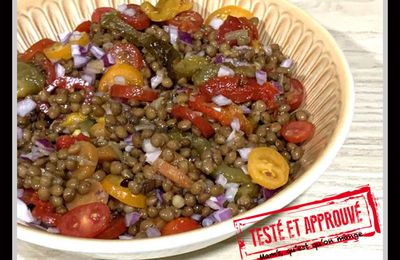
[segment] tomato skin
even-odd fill
[[[315,131],[315,126],[311,123],[307,121],[292,121],[283,126],[280,132],[284,139],[289,142],[294,143],[296,144],[301,143],[309,139],[314,135]]]
[[[192,33],[196,32],[200,30],[204,20],[201,15],[197,12],[193,11],[185,11],[176,16],[174,19],[167,21],[167,25],[172,25],[178,27],[179,30],[183,32]]]
[[[99,202],[95,202],[85,205],[79,206],[69,211],[61,217],[57,226],[61,234],[69,236],[89,238],[93,238],[102,232],[109,226],[111,217],[110,209],[103,203]]]
[[[120,13],[120,17],[127,23],[137,30],[143,30],[149,27],[150,27],[151,21],[147,15],[143,12],[139,5],[133,4],[128,4],[126,9],[132,9],[135,11],[135,15],[131,17],[122,13]]]
[[[164,237],[164,235],[169,235],[176,234],[193,230],[199,228],[200,228],[200,224],[194,220],[189,217],[182,217],[173,220],[169,222],[165,225],[161,231],[161,233]]]
[[[232,77],[216,77],[209,80],[200,86],[199,87],[200,93],[207,98],[207,101],[211,101],[211,97],[218,95],[222,95],[230,99],[236,103],[244,103],[249,101],[253,101],[262,100],[267,104],[268,109],[273,109],[277,107],[276,97],[280,92],[271,84],[267,82],[263,85],[259,85],[255,79],[240,77],[242,76],[234,76]]]
[[[304,87],[300,81],[296,79],[292,78],[291,77],[290,82],[291,88],[289,92],[286,95],[285,93],[286,99],[291,108],[291,111],[293,111],[300,107],[301,103],[302,104],[305,97]]]
[[[153,90],[154,89],[139,87],[122,85],[114,84],[111,88],[111,96],[113,97],[131,99],[137,100],[139,101],[150,102],[158,98],[159,94],[158,92]]]
[[[102,15],[109,12],[115,11],[115,9],[110,7],[101,7],[96,9],[95,9],[91,17],[91,21],[94,23],[100,23]]]
[[[56,146],[57,150],[63,149],[67,149],[78,141],[87,141],[91,140],[86,136],[82,134],[79,134],[79,135],[75,137],[70,135],[65,135],[59,136],[56,140]]]
[[[82,32],[90,33],[90,29],[92,22],[88,20],[89,21],[85,21],[80,24],[76,27],[75,31]]]
[[[207,120],[202,117],[195,114],[194,111],[186,107],[178,105],[175,105],[172,110],[171,113],[175,118],[180,119],[185,119],[190,121],[197,127],[198,127],[204,137],[208,138],[215,134],[215,131],[211,125]]]
[[[228,16],[228,17],[218,30],[217,33],[217,40],[219,44],[222,44],[225,40],[225,34],[229,32],[230,32],[244,29],[249,31],[250,42],[254,40],[258,40],[259,37],[257,28],[246,18],[245,17],[237,18],[232,16]],[[227,41],[231,46],[237,45],[237,40],[229,40],[231,41]]]
[[[116,63],[126,63],[131,65],[137,69],[140,70],[144,67],[144,64],[142,55],[140,51],[134,44],[130,43],[117,43],[113,45],[113,46],[109,51],[109,52],[116,61]]]
[[[49,47],[55,43],[56,42],[50,39],[46,38],[41,40],[40,40],[34,44],[26,51],[20,56],[20,59],[25,62],[29,62],[37,53],[42,52],[45,48]]]
[[[127,228],[125,224],[125,218],[121,216],[112,220],[108,227],[102,232],[98,235],[95,237],[98,239],[115,239],[117,238],[127,230]]]

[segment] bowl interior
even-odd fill
[[[273,0],[204,0],[195,2],[194,9],[199,12],[205,17],[213,11],[223,6],[232,5],[237,5],[252,11],[261,21],[259,25],[260,36],[263,43],[276,43],[283,47],[283,52],[295,60],[294,75],[303,82],[306,89],[306,98],[303,108],[310,112],[312,121],[316,126],[316,132],[313,138],[305,145],[305,153],[301,169],[295,176],[291,176],[288,186],[267,202],[238,217],[243,217],[284,207],[308,188],[329,165],[343,142],[351,121],[353,105],[353,82],[348,66],[341,52],[328,32],[301,10],[285,1]],[[59,33],[73,30],[77,24],[90,18],[92,12],[96,7],[105,6],[115,6],[128,1],[118,0],[88,0],[84,1],[76,0],[32,0],[28,1],[18,1],[17,12],[17,35],[18,51],[22,52],[35,42],[45,37],[56,40]],[[234,228],[230,220],[208,228],[179,235],[169,237],[168,241],[176,236],[179,245],[186,245],[186,251],[193,250],[193,243],[197,241],[197,247],[219,241],[233,234]],[[102,252],[107,253],[106,245],[117,245],[119,252],[134,252],[133,246],[128,249],[124,249],[125,241],[103,241],[104,247],[98,248],[100,241],[61,237],[19,225],[19,238],[33,242],[40,243],[39,237],[49,239],[57,237],[75,245],[79,242],[92,243],[94,247],[83,252]],[[52,243],[43,246],[74,251],[78,251],[77,247],[71,246],[62,246],[60,242]],[[150,241],[147,239],[128,242],[140,244],[137,251],[145,251]],[[159,250],[171,248],[172,243],[168,242],[168,246],[160,247],[156,246]],[[129,1],[135,3],[139,3],[143,1]],[[161,241],[166,238],[157,238]],[[37,236],[36,240],[31,236]]]

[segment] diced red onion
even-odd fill
[[[170,41],[172,45],[176,44],[178,37],[178,28],[176,26],[170,25],[169,27]]]
[[[126,83],[126,81],[124,77],[122,76],[115,76],[114,79],[114,83],[116,84],[125,85]]]
[[[205,227],[212,226],[210,225],[214,224],[215,221],[214,220],[212,217],[207,217],[203,219],[202,222],[202,226]]]
[[[284,89],[282,85],[280,83],[276,81],[272,81],[272,85],[278,90],[279,94],[283,94],[284,93]]]
[[[23,136],[23,130],[19,127],[17,127],[17,140],[20,140]]]
[[[70,37],[70,41],[75,41],[79,40],[82,36],[82,33],[77,31],[73,31]]]
[[[128,227],[137,223],[139,220],[141,216],[142,215],[138,212],[130,212],[132,213],[127,213],[125,216],[125,223],[126,227]]]
[[[221,207],[222,208],[227,199],[226,198],[225,194],[222,194],[216,197],[218,203]]]
[[[145,153],[151,153],[156,151],[160,148],[158,148],[152,145],[151,141],[149,140],[151,139],[144,139],[142,144],[142,148]]]
[[[192,219],[196,221],[200,221],[202,217],[202,215],[198,214],[193,214],[191,217]]]
[[[81,55],[80,46],[76,44],[72,44],[71,47],[71,55],[74,56],[79,56]]]
[[[131,8],[127,8],[126,10],[122,11],[123,14],[128,16],[131,17],[135,16],[136,12],[135,10]]]
[[[204,50],[200,51],[195,55],[197,56],[204,57],[206,53],[205,52]]]
[[[250,114],[251,113],[251,109],[244,105],[241,105],[240,107],[244,114]]]
[[[60,43],[64,45],[64,44],[68,43],[72,34],[72,32],[65,32],[61,33],[58,35],[60,40]]]
[[[92,44],[90,43],[85,46],[79,46],[79,50],[81,53],[81,55],[87,55],[92,47]]]
[[[158,228],[154,227],[148,227],[145,232],[146,232],[147,237],[151,238],[154,237],[160,237],[161,235],[161,234]]]
[[[124,139],[124,143],[128,144],[132,144],[132,134],[131,134]]]
[[[264,85],[267,81],[267,74],[266,72],[261,70],[257,70],[256,73],[256,79],[258,84],[260,85]]]
[[[224,106],[232,104],[232,100],[229,99],[222,95],[219,95],[212,97],[212,101],[217,105],[220,106]]]
[[[56,62],[55,67],[56,77],[58,78],[64,76],[65,74],[65,69],[61,64],[57,63]]]
[[[121,240],[130,240],[134,238],[132,235],[130,235],[124,234],[126,235],[121,235],[118,237],[120,241]]]
[[[276,192],[276,190],[271,190],[264,188],[262,190],[263,199],[266,200],[267,200],[273,196]]]
[[[218,210],[221,209],[221,205],[220,205],[215,197],[210,197],[205,203],[207,206],[214,210]]]
[[[101,50],[101,48],[94,45],[92,45],[91,49],[90,47],[90,52],[98,59],[100,59],[106,54],[102,48]]]
[[[233,130],[240,131],[240,122],[238,118],[234,118],[231,123],[230,125]]]
[[[24,189],[17,189],[17,198],[21,198],[22,197],[24,193]]]
[[[46,231],[50,233],[57,234],[61,233],[60,232],[58,228],[54,227],[48,227]]]
[[[77,56],[73,56],[74,63],[74,67],[77,68],[81,68],[83,67],[89,62],[90,58],[85,56],[75,55]]]
[[[164,25],[163,28],[164,31],[169,34],[170,28],[168,25]]]
[[[280,67],[285,68],[290,68],[293,64],[293,60],[291,59],[285,59],[285,61],[284,59],[280,65]]]
[[[215,181],[216,184],[220,184],[221,186],[225,187],[225,185],[226,185],[228,181],[227,181],[226,177],[221,174],[218,174]]]
[[[131,152],[133,150],[134,146],[132,145],[128,145],[123,149],[127,152]]]
[[[265,45],[263,49],[264,49],[265,52],[268,56],[272,54],[272,49],[270,45]]]
[[[103,56],[102,59],[104,63],[104,66],[107,67],[111,66],[111,65],[115,64],[116,61],[115,60],[113,56],[109,53],[108,54]]]
[[[88,63],[84,69],[84,73],[89,74],[98,74],[103,73],[105,68],[104,66],[104,62],[100,59],[101,60],[93,60]]]
[[[220,64],[223,63],[225,58],[224,57],[222,54],[220,54],[216,56],[214,60],[215,65],[216,64]]]
[[[238,149],[238,151],[241,157],[244,161],[247,161],[248,159],[249,154],[252,150],[254,148],[250,147],[246,147],[248,148],[244,148]]]
[[[162,195],[163,193],[161,189],[157,189],[155,190],[157,201],[157,205],[160,206],[161,206],[162,202],[163,204],[163,199]]]
[[[164,76],[162,72],[157,72],[155,76],[151,78],[151,82],[150,84],[153,89],[154,89],[161,84],[164,78]]]
[[[212,214],[214,219],[218,222],[221,222],[229,219],[232,218],[232,213],[231,209],[227,208],[225,208],[217,211]]]
[[[243,165],[240,167],[243,172],[247,175],[248,175],[248,169],[247,165]]]
[[[18,102],[17,105],[17,114],[22,117],[24,117],[34,110],[36,108],[36,104],[33,100],[29,98],[25,98],[24,100]]]
[[[236,183],[229,183],[225,185],[226,190],[225,192],[225,196],[228,202],[233,202],[239,187],[240,186]]]
[[[219,18],[215,17],[216,18],[213,18],[209,24],[214,30],[218,30],[222,25],[224,22],[225,21]]]
[[[43,138],[41,139],[36,140],[34,144],[41,150],[44,151],[51,152],[55,151],[55,149],[53,145],[48,139]]]
[[[121,4],[117,6],[117,10],[120,12],[122,12],[126,10],[127,8],[127,4]]]
[[[190,33],[179,31],[178,32],[178,36],[180,41],[187,44],[191,45],[193,43],[193,39]]]
[[[234,130],[232,130],[232,131],[227,138],[227,142],[229,142],[233,141],[236,135],[236,131]]]
[[[18,197],[17,199],[17,219],[21,220],[27,223],[31,223],[36,220],[35,219],[32,215],[29,209],[25,203],[21,200]]]
[[[150,164],[153,164],[155,160],[157,160],[161,154],[163,150],[159,149],[157,151],[150,153],[146,153],[145,156],[145,161]]]
[[[81,79],[82,79],[91,85],[94,84],[96,76],[94,74],[90,74],[86,73],[82,75],[81,74]]]

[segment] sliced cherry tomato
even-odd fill
[[[230,32],[234,31],[243,30],[247,30],[249,35],[250,41],[250,43],[255,40],[258,40],[259,36],[258,31],[255,25],[251,23],[248,19],[244,17],[238,18],[232,16],[228,16],[228,17],[218,30],[217,33],[217,41],[221,44],[226,41],[225,38],[225,35]],[[228,41],[227,42],[232,46],[237,45],[237,40],[230,40]]]
[[[110,222],[111,216],[110,210],[106,204],[99,202],[95,202],[89,204],[83,205],[75,208],[71,210],[61,217],[59,221],[58,228],[61,234],[69,236],[91,238],[95,237],[102,232],[107,228]]]
[[[61,60],[61,59],[68,60],[72,58],[71,47],[71,45],[87,46],[86,45],[90,43],[89,34],[85,32],[81,32],[81,37],[78,39],[74,40],[70,40],[68,43],[64,44],[60,43],[56,43],[49,47],[43,50],[43,52],[48,59],[53,62],[55,62]]]
[[[44,70],[46,78],[46,82],[47,84],[51,84],[56,78],[56,74],[54,65],[51,62],[45,55],[35,55],[32,60],[32,61],[35,65],[39,66]]]
[[[284,139],[289,142],[297,144],[297,143],[301,143],[309,139],[314,135],[315,131],[315,126],[311,123],[307,121],[292,121],[283,126],[280,132]]]
[[[192,11],[185,11],[176,16],[174,19],[168,21],[167,23],[170,25],[177,26],[180,31],[189,33],[193,33],[199,31],[204,21],[202,17],[198,12]]]
[[[110,12],[115,11],[115,9],[110,7],[101,7],[96,9],[95,9],[91,17],[91,21],[94,23],[100,23],[102,15]]]
[[[112,97],[129,99],[139,100],[138,101],[150,102],[158,98],[159,94],[158,92],[152,89],[148,88],[139,87],[122,85],[116,85],[116,84],[111,87],[111,95]]]
[[[146,1],[141,4],[141,8],[152,21],[157,22],[163,22],[172,19],[177,15],[182,12],[187,11],[192,9],[193,5],[192,1],[186,0],[161,0],[157,2],[156,6],[154,6],[148,1]]]
[[[140,51],[134,44],[130,43],[115,43],[109,52],[116,61],[116,63],[124,63],[129,64],[136,68],[136,69],[140,70],[143,68],[144,64],[142,55]]]
[[[56,146],[57,150],[63,149],[67,149],[78,141],[87,141],[91,140],[86,136],[82,134],[77,135],[79,136],[65,135],[59,136],[56,140]]]
[[[88,20],[89,21],[85,21],[78,25],[75,30],[76,31],[89,33],[90,31],[90,29],[92,22]]]
[[[134,14],[133,16],[125,15],[127,14],[120,13],[120,17],[127,23],[137,30],[143,30],[149,27],[150,27],[151,21],[147,15],[143,12],[139,5],[133,4],[128,4],[127,6],[127,10],[131,9],[132,11],[133,9]]]
[[[25,62],[29,62],[37,53],[41,52],[46,48],[50,47],[51,46],[56,42],[50,39],[46,38],[39,41],[34,44],[26,51],[22,54],[21,53],[20,59]]]
[[[239,76],[235,76],[233,77],[215,77],[202,84],[199,88],[201,95],[207,98],[207,101],[211,101],[211,97],[218,95],[222,95],[230,99],[236,103],[244,103],[249,101],[253,101],[262,100],[267,104],[268,109],[273,109],[278,106],[276,98],[279,92],[273,85],[267,82],[263,85],[259,85],[255,79],[250,78],[246,78]]]
[[[119,176],[111,174],[109,175],[108,175],[103,179],[101,183],[104,189],[108,194],[122,202],[130,206],[138,208],[144,208],[146,205],[146,197],[142,194],[134,194],[127,188],[120,185],[123,180],[123,178]]]
[[[187,217],[183,217],[172,220],[165,225],[161,231],[161,233],[164,237],[164,235],[169,235],[181,233],[193,230],[200,228],[200,224],[191,218]]]
[[[292,78],[290,80],[290,87],[291,87],[288,93],[285,94],[286,99],[291,108],[291,111],[293,111],[300,107],[300,106],[303,102],[305,94],[304,91],[304,87],[300,81],[296,79]]]
[[[32,210],[32,216],[38,219],[48,226],[55,227],[58,223],[58,222],[62,215],[60,214],[55,213],[54,208],[49,202],[43,201],[39,199],[37,192],[34,191],[30,189],[26,189],[28,190],[24,190],[23,197],[22,195],[21,199],[25,204],[29,205],[33,205],[34,207]]]
[[[125,224],[125,218],[121,216],[112,220],[108,227],[102,232],[100,234],[96,236],[96,238],[101,239],[115,239],[117,238],[127,230],[127,228]]]
[[[107,92],[111,89],[109,88],[116,83],[115,80],[116,77],[122,77],[125,81],[125,85],[141,87],[143,86],[144,82],[143,76],[139,70],[130,64],[126,64],[116,64],[110,67],[102,77],[100,80],[98,90],[100,92]]]
[[[289,172],[289,167],[288,163],[284,157],[280,153],[273,149],[268,147],[258,147],[251,150],[248,159],[248,170],[249,174],[254,182],[268,189],[273,190],[278,188],[286,184],[288,180]]]
[[[236,118],[239,119],[240,125],[241,130],[242,130],[248,134],[252,133],[254,129],[254,123],[247,119],[243,113],[240,107],[232,103],[230,106],[222,108],[217,106],[212,103],[207,103],[203,96],[196,96],[193,100],[189,101],[189,107],[194,110],[201,112],[210,117],[218,121],[225,126],[230,126],[231,122]]]
[[[90,103],[92,98],[94,94],[94,90],[93,86],[89,85],[89,83],[80,78],[76,78],[67,76],[63,76],[58,78],[51,83],[47,88],[47,92],[52,92],[54,89],[59,88],[67,89],[68,91],[72,93],[76,90],[84,90],[85,92],[85,99],[84,103]]]
[[[251,13],[251,12],[238,6],[225,6],[215,11],[208,16],[205,23],[206,24],[208,25],[215,17],[224,21],[226,20],[228,16],[233,16],[238,18],[243,17],[250,19],[255,16]]]
[[[208,138],[215,134],[215,131],[209,122],[201,116],[198,115],[192,110],[187,107],[181,106],[179,105],[175,105],[172,110],[171,113],[175,118],[180,119],[185,119],[191,121],[201,132],[204,137]]]

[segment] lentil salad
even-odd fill
[[[229,219],[254,207],[268,199],[288,182],[289,177],[300,168],[303,152],[302,144],[312,137],[315,127],[309,121],[309,113],[300,109],[305,95],[303,85],[292,76],[293,61],[284,55],[277,44],[265,45],[258,41],[258,20],[249,12],[238,7],[225,7],[214,12],[204,21],[200,14],[192,10],[191,1],[161,0],[155,7],[146,2],[140,6],[132,4],[95,9],[90,21],[82,22],[73,32],[60,35],[59,42],[44,38],[18,57],[18,178],[20,219],[49,231],[71,236],[105,239],[131,239],[173,234],[211,225]]]

